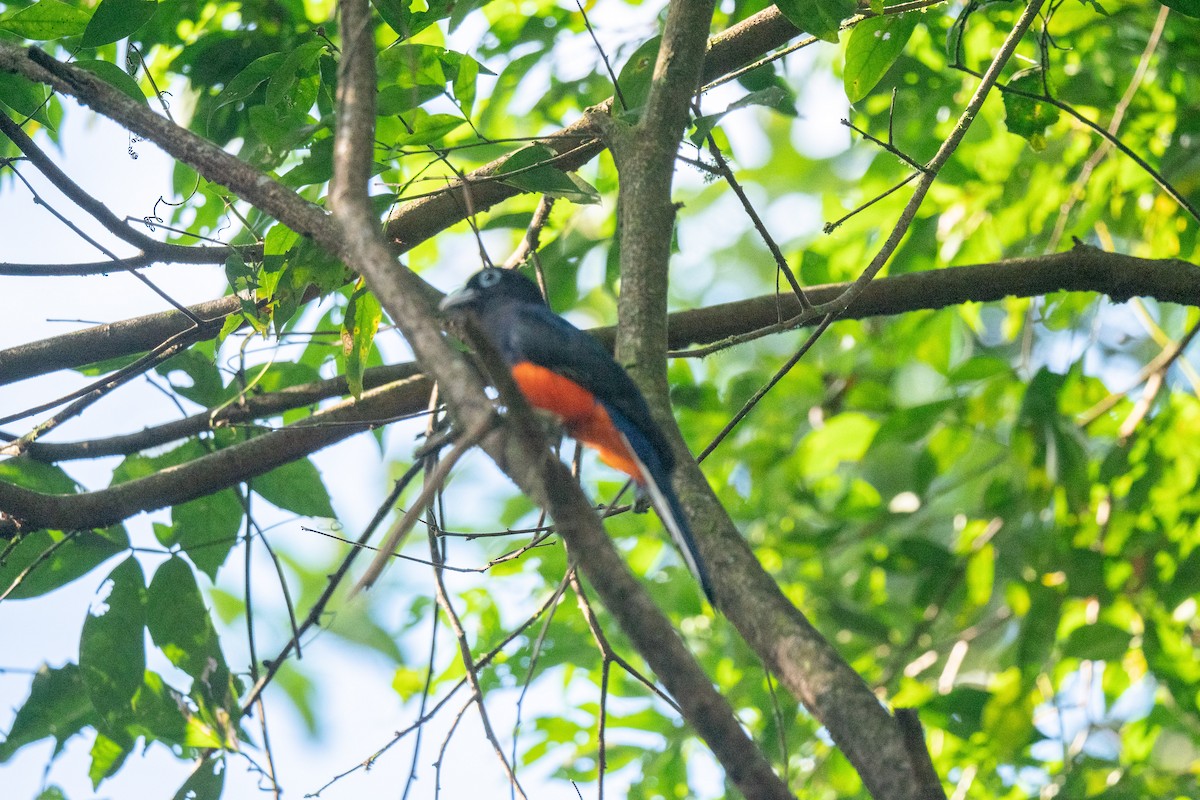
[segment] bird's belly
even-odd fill
[[[591,392],[568,378],[529,362],[522,362],[513,367],[512,373],[517,386],[532,406],[549,412],[559,418],[570,435],[597,450],[602,461],[641,482],[641,471],[623,436],[614,424],[607,411]]]

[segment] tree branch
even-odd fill
[[[193,327],[192,320],[176,310],[158,313],[91,327],[0,351],[0,386],[28,378],[147,351]],[[229,296],[188,307],[195,317],[205,320],[194,333],[198,341],[216,338],[227,316],[240,311],[240,299]]]
[[[395,395],[407,390],[406,382],[402,381],[363,394],[359,400],[345,402],[316,413],[300,422],[154,474],[94,492],[61,495],[47,494],[0,482],[0,507],[8,517],[0,517],[0,538],[17,530],[46,528],[62,530],[86,529],[114,524],[140,512],[154,510],[198,498],[264,473],[378,425],[378,421],[393,413]]]
[[[49,463],[127,454],[163,445],[207,431],[276,416],[287,411],[313,405],[328,398],[348,396],[349,388],[345,375],[334,378],[293,386],[259,395],[245,395],[235,402],[132,433],[85,441],[56,443],[34,442],[24,451],[33,459]],[[431,385],[419,372],[419,366],[413,362],[370,368],[363,372],[363,389],[373,389],[387,384],[404,380],[407,388],[393,397],[397,410],[378,422],[387,422],[424,411]]]

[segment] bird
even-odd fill
[[[647,402],[632,379],[600,342],[551,310],[534,281],[512,269],[487,267],[471,276],[462,288],[444,298],[439,308],[449,316],[465,313],[474,314],[480,332],[489,340],[510,369],[515,383],[530,405],[555,417],[567,434],[596,450],[602,462],[630,476],[648,497],[710,603],[716,606],[710,575],[670,480],[676,461],[668,441],[652,417]]]

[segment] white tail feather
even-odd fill
[[[695,550],[696,546],[686,522],[677,517],[676,510],[650,471],[638,456],[623,433],[621,435],[630,455],[637,465],[644,480],[644,485],[652,504],[683,558],[685,564],[702,588],[711,603],[712,599],[711,587],[706,571],[699,562],[700,555]]]

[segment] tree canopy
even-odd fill
[[[0,247],[2,297],[25,314],[77,320],[52,335],[4,327],[0,353],[0,675],[16,706],[1,719],[0,772],[41,772],[40,797],[76,797],[139,774],[179,798],[400,793],[435,797],[452,771],[524,797],[970,798],[1193,797],[1200,758],[1200,450],[1200,376],[1187,357],[1200,322],[1200,1],[780,0],[561,3],[550,0],[329,0],[223,3],[200,0],[14,1],[0,13],[0,193],[7,218],[37,206],[55,233],[6,223]],[[477,269],[493,263],[535,275],[552,308],[594,332],[636,380],[678,458],[674,484],[712,572],[717,607],[708,605],[652,513],[644,516],[622,480],[535,417],[470,325],[446,325],[436,303]],[[285,724],[319,740],[364,710],[331,709],[319,699],[337,683],[399,711],[380,728],[357,724],[339,743],[352,760],[317,763],[318,785],[298,781],[280,747]],[[49,657],[44,641],[63,607],[83,620],[70,659]],[[102,117],[127,132],[127,147],[113,153],[77,130]],[[83,163],[123,160],[130,184],[98,181]],[[159,181],[162,197],[145,208],[124,202],[129,185]],[[167,154],[169,174],[147,176],[132,165],[150,149]],[[397,554],[379,579],[363,571],[379,547]],[[65,771],[56,759],[81,740],[89,754]],[[385,763],[402,777],[385,783],[370,770]],[[60,258],[65,240],[95,255]],[[362,679],[383,662],[392,682]]]

